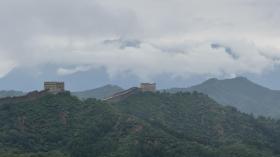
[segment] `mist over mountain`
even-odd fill
[[[272,90],[268,88],[264,87],[253,82],[244,77],[238,77],[231,79],[219,80],[214,78],[206,81],[200,84],[187,88],[173,88],[165,90],[164,91],[172,93],[181,92],[193,92],[195,91],[203,93],[207,95],[219,103],[223,105],[236,107],[239,110],[246,113],[251,114],[251,113],[257,116],[263,116],[275,118],[280,118],[280,91],[276,90]],[[72,96],[76,96],[80,99],[84,100],[90,98],[102,99],[107,98],[117,93],[124,91],[125,90],[116,85],[106,85],[95,89],[76,92],[71,92]],[[20,96],[25,94],[24,92],[11,90],[13,91],[0,91],[0,98],[7,97]]]
[[[193,86],[189,88],[173,88],[166,91],[173,93],[177,92],[194,91],[202,92],[215,100],[219,103],[225,105],[233,106],[239,109],[240,111],[248,113],[252,113],[256,115],[260,115],[269,117],[280,118],[280,91],[270,89],[257,84],[251,81],[244,77],[237,77],[237,78],[221,80],[215,79],[210,79],[198,85]]]
[[[0,92],[0,98],[9,97],[21,96],[25,94],[25,93],[21,91],[9,90],[3,90],[1,91]]]
[[[102,0],[0,0],[0,157],[280,157],[280,10],[280,0]],[[219,79],[208,79],[213,77]]]

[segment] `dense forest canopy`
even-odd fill
[[[47,95],[34,100],[12,103],[0,103],[0,157],[31,157],[35,156],[50,157],[150,157],[183,157],[187,156],[194,157],[278,157],[280,153],[280,125],[279,121],[262,117],[255,118],[251,115],[244,114],[231,107],[224,107],[218,104],[207,96],[196,92],[192,93],[178,93],[174,94],[164,93],[141,93],[135,94],[119,102],[111,104],[94,99],[89,99],[82,101],[66,92],[56,95]]]

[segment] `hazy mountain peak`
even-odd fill
[[[248,113],[252,113],[256,115],[269,116],[276,118],[280,118],[280,91],[275,91],[257,84],[253,82],[245,77],[238,77],[230,79],[219,80],[215,78],[210,79],[198,85],[193,86],[189,88],[181,89],[173,89],[167,90],[172,93],[183,91],[191,91],[189,92],[195,91],[200,92],[206,94],[213,99],[219,103],[225,105],[233,106],[239,109],[240,111]]]
[[[105,85],[101,87],[98,88],[117,88],[122,89],[122,88],[116,85],[110,84],[106,84],[108,85]]]
[[[21,91],[9,90],[3,90],[1,91],[0,92],[0,98],[9,97],[21,96],[25,94],[25,93]]]
[[[245,77],[243,76],[239,76],[232,79],[243,80],[249,80]]]
[[[213,85],[217,86],[221,86],[225,87],[239,90],[239,87],[244,89],[245,88],[260,88],[264,90],[268,90],[268,88],[264,87],[253,82],[245,77],[237,77],[233,78],[227,79],[222,79],[220,80],[216,78],[212,78],[198,85],[196,85],[190,88],[202,86],[206,86],[210,85],[213,86]]]
[[[254,83],[245,77],[241,76],[240,76],[238,77],[237,77],[229,79],[225,79],[225,81],[242,81]]]
[[[247,79],[248,78],[242,76],[238,76],[238,77],[226,79],[223,79],[211,78],[205,81],[206,82],[211,83],[215,82],[228,81],[247,81],[251,82],[251,81]]]
[[[74,95],[80,98],[81,99],[86,99],[90,98],[103,99],[111,96],[116,93],[123,91],[124,90],[120,87],[116,85],[113,85],[110,84],[100,87],[94,89],[88,90],[77,92],[73,92],[72,95]]]
[[[216,78],[211,78],[202,83],[203,84],[208,84],[211,83],[209,84],[214,83],[220,81]]]

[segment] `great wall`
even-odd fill
[[[55,94],[66,91],[65,90],[64,87],[64,82],[44,82],[44,89],[41,91],[33,91],[26,94],[27,95],[13,97],[9,97],[1,98],[0,100],[0,104],[15,103],[20,102],[31,101],[47,95],[48,94]]]
[[[44,96],[50,93],[47,92],[49,91],[42,90],[44,91],[34,91],[27,94],[23,96],[9,97],[1,98],[0,100],[0,104],[4,104],[13,103],[22,102],[34,100]]]
[[[110,97],[102,100],[112,103],[120,101],[134,94],[141,92],[156,92],[156,85],[154,82],[153,84],[149,83],[142,83],[141,82],[140,87],[133,87],[127,90],[117,93]]]
[[[44,90],[40,91],[36,91],[30,92],[23,96],[9,97],[1,98],[0,100],[0,104],[15,103],[20,102],[31,101],[47,95],[50,94],[57,94],[63,92],[65,92],[65,89],[64,82],[44,82]],[[156,84],[154,83],[141,83],[139,87],[133,87],[127,90],[120,92],[116,93],[113,95],[107,98],[106,98],[102,100],[111,103],[117,102],[122,100],[134,94],[141,92],[156,92]]]

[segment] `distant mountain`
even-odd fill
[[[274,120],[266,118],[254,118],[253,116],[241,113],[232,107],[225,107],[218,104],[207,96],[199,93],[179,93],[175,94],[165,93],[149,93],[137,92],[113,104],[93,99],[82,101],[72,96],[68,92],[53,95],[48,93],[43,95],[22,101],[12,101],[0,103],[0,157],[7,157],[118,157],[233,157],[279,157],[280,151],[280,123]]]
[[[72,92],[72,95],[76,96],[81,99],[94,98],[98,99],[102,99],[107,98],[115,94],[116,93],[123,91],[124,90],[120,87],[115,85],[105,85],[107,86],[100,87],[95,89],[83,91],[77,92]]]
[[[22,91],[8,90],[9,91],[5,90],[1,90],[3,91],[0,91],[0,98],[9,97],[22,96],[26,94],[27,93],[22,92]]]
[[[256,115],[268,116],[276,118],[280,118],[280,91],[272,90],[261,86],[257,84],[252,82],[246,78],[242,77],[236,77],[238,78],[221,80],[215,79],[211,79],[206,81],[201,84],[188,88],[177,88],[166,90],[172,93],[183,91],[196,91],[201,92],[207,95],[215,100],[219,103],[225,105],[233,106],[239,109],[240,111],[248,113],[252,113]]]

